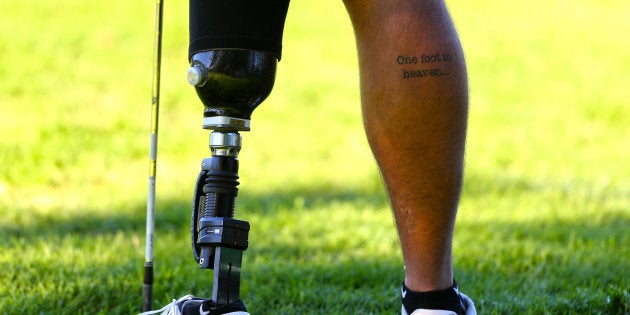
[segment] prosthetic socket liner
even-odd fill
[[[190,0],[189,4],[190,14],[189,24],[190,34],[189,61],[195,53],[209,50],[232,49],[254,50],[272,53],[279,61],[281,57],[284,24],[290,0]]]

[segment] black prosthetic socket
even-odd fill
[[[205,107],[204,116],[204,128],[211,129],[248,130],[252,111],[270,94],[274,84],[277,62],[281,57],[283,28],[290,0],[190,0],[190,35],[189,58],[191,65],[188,72],[188,82],[194,86],[199,97]]]
[[[421,309],[444,310],[452,311],[458,314],[463,314],[461,306],[460,296],[459,296],[456,283],[454,283],[452,287],[442,290],[423,292],[411,291],[403,282],[402,289],[403,287],[402,302],[403,306],[410,315],[414,310]]]
[[[198,69],[202,77],[200,82],[194,85],[199,98],[205,106],[204,117],[223,116],[249,120],[254,109],[264,101],[273,89],[275,78],[277,60],[273,55],[259,51],[239,50],[214,50],[198,53],[192,56],[191,63],[191,69]],[[246,130],[249,128],[239,128],[239,126],[232,126],[239,130]]]

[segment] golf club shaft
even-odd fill
[[[143,291],[143,300],[142,311],[150,311],[152,307],[153,283],[154,278],[153,273],[153,248],[155,224],[156,176],[159,114],[160,84],[160,72],[162,41],[162,30],[163,0],[156,0],[155,13],[154,36],[152,85],[151,120],[150,150],[149,154],[150,164],[148,183],[148,190],[146,220],[146,234]]]

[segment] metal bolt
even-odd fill
[[[199,86],[203,85],[204,81],[203,72],[198,66],[192,66],[188,68],[187,73],[187,77],[188,83],[194,86]]]

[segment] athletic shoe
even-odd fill
[[[138,315],[150,315],[154,314],[167,315],[249,315],[243,302],[240,300],[224,305],[222,305],[217,307],[212,300],[197,298],[191,295],[186,295],[177,300],[173,299],[171,303],[158,310],[144,312]]]
[[[422,309],[417,309],[410,314],[411,315],[477,315],[475,307],[473,301],[469,297],[464,294],[460,292],[455,288],[456,291],[460,297],[460,312],[456,313],[456,312],[444,310]],[[404,315],[409,315],[403,305],[402,307],[401,314]]]

